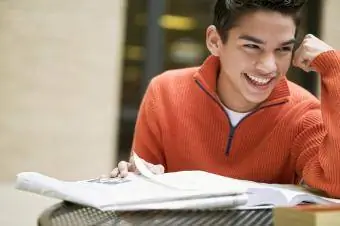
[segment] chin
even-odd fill
[[[258,105],[266,101],[268,98],[270,94],[271,93],[264,95],[258,95],[254,96],[254,95],[249,96],[245,96],[245,98],[247,101],[248,102],[252,104],[253,105]]]

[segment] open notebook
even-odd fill
[[[227,208],[249,209],[250,208],[271,208],[274,206],[292,206],[304,202],[326,204],[331,204],[340,203],[340,200],[328,199],[301,191],[292,189],[285,188],[280,185],[276,185],[262,184],[249,181],[239,180],[225,177],[201,171],[185,171],[155,175],[147,169],[138,156],[134,156],[137,167],[141,174],[129,174],[127,178],[114,178],[102,180],[98,179],[93,180],[72,182],[67,181],[63,181],[33,172],[24,172],[17,175],[16,188],[21,190],[93,207],[104,210],[128,211],[154,209],[204,209]]]

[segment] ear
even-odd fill
[[[206,43],[207,47],[211,54],[215,56],[219,56],[220,50],[222,43],[220,36],[215,26],[213,25],[211,25],[207,28],[206,33]]]

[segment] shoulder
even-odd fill
[[[193,82],[193,76],[199,69],[199,67],[190,67],[188,68],[184,68],[178,69],[168,70],[152,78],[149,84],[149,88],[151,88],[156,92],[163,92],[178,91],[182,88],[190,86]]]
[[[293,82],[289,81],[288,80],[288,85],[290,92],[290,99],[292,103],[292,104],[296,105],[297,104],[306,104],[319,105],[320,103],[318,98],[310,92],[301,86]]]
[[[168,70],[152,78],[146,90],[143,100],[148,103],[147,111],[152,110],[158,118],[162,118],[163,124],[168,118],[172,119],[174,115],[178,114],[174,113],[181,109],[182,106],[187,106],[188,101],[190,101],[192,96],[191,94],[194,89],[193,87],[195,82],[193,76],[197,71],[199,67],[194,67],[190,68],[186,68],[180,69]]]
[[[321,108],[321,104],[319,99],[310,92],[304,88],[299,85],[289,81],[288,84],[290,91],[290,95],[289,108],[286,112],[290,123],[296,123],[301,126],[303,126],[299,128],[305,128],[306,126],[310,126],[310,124],[314,124],[321,123],[322,121]]]

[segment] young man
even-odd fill
[[[169,172],[185,170],[202,170],[229,177],[269,183],[298,183],[303,182],[311,187],[321,190],[334,197],[340,197],[340,54],[327,44],[312,35],[307,35],[297,50],[293,53],[299,18],[298,14],[305,1],[287,0],[277,1],[237,0],[218,0],[215,6],[214,24],[208,27],[206,33],[206,44],[211,54],[200,67],[171,70],[155,77],[150,83],[141,105],[136,125],[132,150],[138,154],[155,173]],[[293,65],[307,71],[313,70],[319,73],[321,80],[321,101],[299,86],[288,81],[285,76],[292,60]],[[128,170],[135,171],[132,159],[131,162],[120,162],[117,168],[111,172],[111,176],[126,176]]]

